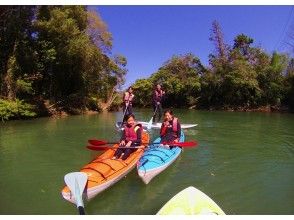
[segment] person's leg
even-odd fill
[[[126,105],[124,103],[123,108],[123,114],[124,114],[126,109]]]
[[[153,112],[154,115],[152,119],[153,123],[155,123],[156,118],[156,114],[157,112],[156,113],[155,110],[158,111],[156,109],[156,104],[153,104]],[[155,114],[154,113],[155,112]]]
[[[118,148],[114,154],[114,157],[117,159],[119,159],[122,154],[123,153],[125,149],[121,148]],[[121,145],[119,145],[119,147],[124,147]]]
[[[123,152],[123,150],[124,149],[120,148],[116,150],[114,154],[114,156],[116,159],[120,158],[120,157]]]
[[[132,153],[136,151],[137,149],[136,148],[132,148],[133,147],[139,146],[137,145],[133,145],[132,143],[131,147],[131,148],[130,148],[126,149],[123,156],[122,155],[122,160],[126,160],[130,155]]]
[[[160,103],[158,106],[158,111],[157,109],[158,113],[158,122],[161,122],[162,112],[163,111],[162,106]]]
[[[128,114],[133,114],[132,105],[129,105],[128,110]]]

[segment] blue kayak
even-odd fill
[[[164,170],[171,164],[175,161],[182,151],[182,147],[174,147],[171,149],[159,146],[158,144],[153,144],[155,145],[150,145],[149,147],[144,153],[141,157],[137,164],[137,169],[139,177],[142,179],[145,184],[148,184],[153,178]],[[185,138],[183,130],[181,132],[180,142],[184,142]],[[160,136],[159,138],[155,139],[153,143],[159,143],[161,140]]]

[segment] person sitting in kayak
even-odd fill
[[[162,146],[164,145],[168,145],[168,143],[175,143],[179,142],[181,134],[181,126],[179,121],[178,118],[174,117],[172,110],[166,110],[164,113],[164,120],[161,126],[160,134]]]
[[[133,114],[132,107],[132,102],[134,98],[135,94],[134,96],[132,87],[129,87],[127,91],[124,93],[123,98],[124,105],[123,107],[123,111],[125,114],[126,115]]]
[[[122,160],[126,160],[130,155],[130,154],[136,150],[136,148],[131,149],[133,148],[132,147],[140,146],[142,143],[142,125],[140,124],[136,124],[135,117],[133,114],[130,114],[126,116],[126,125],[124,125],[124,129],[123,130],[122,135],[119,146],[120,148],[117,149],[114,155],[113,159],[119,159],[122,155]]]
[[[158,123],[161,119],[162,113],[162,101],[164,94],[165,96],[165,91],[163,91],[160,84],[157,84],[153,92],[152,99],[154,115],[153,119],[153,123],[157,122],[156,121],[156,115],[158,115]]]

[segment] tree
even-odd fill
[[[250,46],[253,42],[253,39],[243,34],[239,34],[241,35],[237,35],[234,40],[234,44],[233,49],[238,49],[243,56],[247,56],[249,54],[249,50]]]
[[[23,74],[32,74],[34,66],[32,60],[33,57],[29,55],[32,51],[32,27],[31,23],[34,13],[35,6],[0,6],[0,58],[1,62],[0,67],[0,83],[1,96],[6,97],[10,100],[16,99],[17,85],[17,80],[22,78]]]
[[[153,73],[149,79],[136,81],[133,86],[134,90],[140,95],[136,95],[136,100],[138,100],[138,104],[145,106],[149,104],[146,104],[146,96],[150,100],[148,103],[151,104],[152,93],[154,85],[160,83],[163,87],[166,92],[165,102],[168,106],[172,106],[171,105],[180,107],[183,106],[189,106],[196,105],[198,98],[200,90],[200,84],[199,80],[205,69],[198,58],[189,52],[187,55],[174,56],[163,64],[156,73]],[[145,100],[144,104],[142,100]]]
[[[229,48],[228,45],[225,44],[224,39],[224,38],[220,24],[215,20],[212,24],[212,28],[211,30],[212,32],[210,37],[209,40],[213,42],[215,46],[216,54],[215,53],[215,58],[221,60],[221,63],[226,62],[228,59],[228,52]]]
[[[287,67],[285,81],[285,98],[284,102],[289,106],[290,110],[290,111],[294,112],[294,60],[292,57],[289,62]]]

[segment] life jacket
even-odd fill
[[[138,139],[136,131],[139,129],[143,130],[142,129],[142,125],[140,124],[136,124],[135,126],[131,127],[129,127],[125,125],[124,129],[126,140],[127,141],[133,141]]]
[[[173,127],[173,132],[177,132],[178,130],[177,124],[178,122],[178,118],[174,117],[173,120],[172,129]]]
[[[157,100],[162,98],[163,94],[163,92],[160,88],[159,92],[156,88],[155,93],[155,95]]]
[[[127,92],[125,92],[124,95],[124,101],[127,102],[131,103],[134,97],[134,94]]]
[[[172,126],[173,136],[176,137],[177,137],[178,128],[177,123],[178,125],[178,118],[174,117],[172,122]],[[160,133],[161,135],[165,135],[167,133],[167,129],[169,129],[163,126],[161,129]]]

